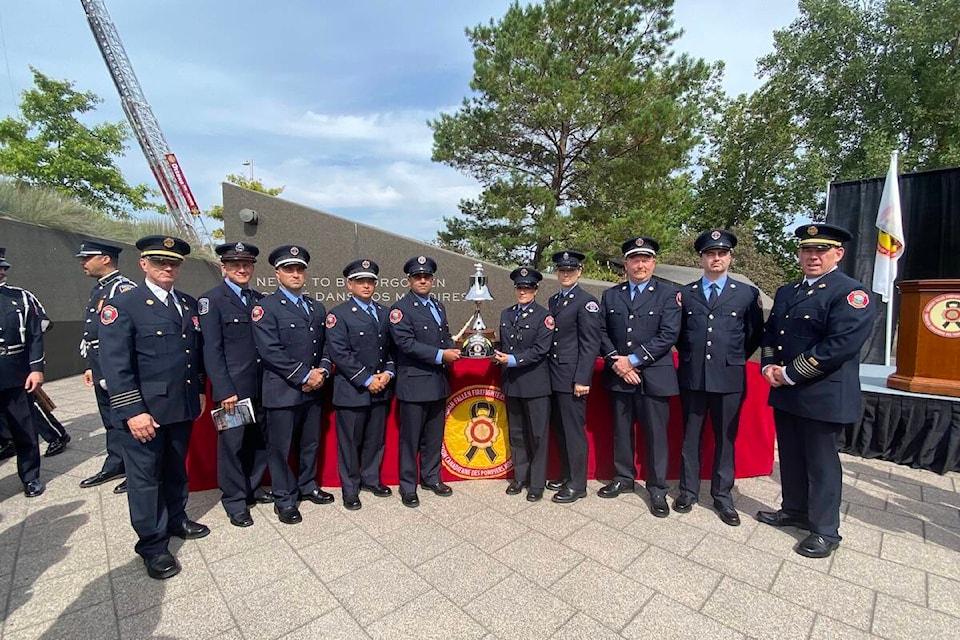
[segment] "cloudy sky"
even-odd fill
[[[463,28],[501,17],[510,3],[506,0],[361,0],[353,3],[318,0],[107,0],[107,6],[144,91],[202,209],[220,202],[220,181],[229,173],[247,173],[244,162],[252,159],[254,175],[268,186],[286,185],[283,197],[419,239],[433,239],[444,215],[455,214],[458,200],[480,192],[475,181],[429,159],[433,136],[425,122],[443,111],[453,111],[469,90],[473,57]],[[117,94],[91,34],[80,0],[24,0],[0,3],[3,64],[0,83],[0,117],[16,114],[20,92],[31,86],[30,65],[54,78],[72,80],[79,90],[91,90],[105,99],[94,121],[115,121],[124,119]],[[756,59],[772,49],[772,31],[787,26],[798,14],[792,0],[676,0],[675,21],[685,32],[677,48],[708,60],[726,62],[725,88],[731,95],[756,88]],[[120,165],[129,181],[155,184],[135,141]]]

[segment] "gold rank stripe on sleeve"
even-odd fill
[[[804,358],[803,354],[800,354],[794,359],[793,364],[797,371],[806,378],[813,378],[824,374],[816,367],[812,365]]]
[[[138,388],[130,391],[115,395],[110,397],[110,403],[112,408],[118,409],[130,405],[142,402],[142,397]]]
[[[773,347],[762,347],[761,354],[762,358],[774,358],[774,351]]]

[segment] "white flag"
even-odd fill
[[[875,261],[872,289],[880,295],[883,302],[888,302],[893,297],[895,280],[897,276],[897,263],[905,248],[897,169],[897,152],[893,151],[877,215],[876,224],[878,231],[877,251]]]

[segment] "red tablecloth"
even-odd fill
[[[743,407],[736,449],[736,477],[766,476],[772,472],[775,433],[772,411],[767,405],[768,385],[762,377],[757,363],[747,362],[748,393]],[[598,360],[587,408],[587,433],[590,450],[588,474],[590,478],[610,479],[613,475],[612,431],[608,394],[602,384],[600,376],[602,361]],[[191,491],[217,488],[216,465],[216,433],[208,412],[195,422],[188,454],[187,467]],[[321,425],[322,437],[317,476],[322,485],[328,487],[339,486],[334,418],[328,390]],[[457,391],[475,385],[499,387],[499,369],[486,360],[463,359],[453,364],[452,388],[455,396]],[[398,482],[398,438],[397,412],[394,408],[388,419],[382,481],[395,486]],[[670,456],[669,478],[677,478],[679,473],[682,430],[679,396],[671,399],[669,433]],[[702,448],[702,477],[709,478],[712,465],[713,439],[708,425]],[[638,429],[636,457],[642,478],[643,474],[644,449],[642,433]],[[453,474],[445,463],[441,473],[444,481],[459,480],[463,474]],[[550,475],[558,468],[556,448],[551,444]],[[510,477],[509,463],[505,472],[484,477]]]

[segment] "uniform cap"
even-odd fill
[[[345,266],[343,270],[343,275],[348,279],[375,278],[379,275],[379,266],[374,262],[368,259],[357,259]]]
[[[12,265],[8,262],[6,260],[5,256],[6,248],[0,247],[0,268],[10,268]]]
[[[724,249],[731,250],[737,245],[738,241],[736,235],[729,231],[718,229],[705,231],[698,236],[694,243],[695,250],[699,253],[712,249]]]
[[[512,279],[516,288],[521,286],[537,288],[539,283],[542,279],[542,274],[537,270],[531,267],[520,267],[512,271],[510,275],[511,281]]]
[[[78,252],[75,256],[77,258],[92,256],[103,255],[111,257],[114,261],[118,261],[119,255],[123,249],[117,246],[100,241],[89,240],[85,240],[81,242]]]
[[[159,235],[151,235],[139,239],[136,243],[136,248],[141,251],[141,257],[159,257],[171,259],[181,260],[190,253],[191,249],[190,245],[185,241],[181,239],[169,236]]]
[[[795,236],[800,239],[799,245],[802,247],[807,246],[823,248],[840,247],[845,242],[852,240],[852,234],[845,229],[835,225],[820,223],[813,223],[815,224],[803,225],[794,230]]]
[[[643,254],[655,256],[659,250],[659,243],[652,238],[643,236],[635,236],[622,243],[621,248],[624,257],[628,257],[635,254]]]
[[[403,269],[405,274],[409,276],[420,274],[427,274],[432,275],[436,272],[437,264],[432,258],[421,255],[409,259],[404,265]]]
[[[586,256],[584,254],[570,250],[565,250],[553,254],[551,260],[554,262],[557,269],[572,269],[580,268]]]
[[[220,257],[221,262],[237,261],[244,260],[256,263],[256,258],[259,254],[259,249],[254,245],[237,241],[236,243],[227,243],[221,244],[215,247],[215,251]]]
[[[306,248],[296,245],[284,245],[273,250],[270,254],[268,258],[269,263],[276,268],[289,264],[298,264],[307,267],[310,261],[310,256],[309,252]]]

